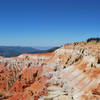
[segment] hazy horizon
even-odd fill
[[[59,47],[57,46],[26,46],[14,45],[0,45],[0,47],[30,47],[34,49],[45,50],[50,49],[54,47]]]

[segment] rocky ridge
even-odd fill
[[[23,54],[17,57],[8,58],[0,57],[0,100],[100,100],[100,45],[99,43],[89,42],[80,42],[78,43],[66,44],[60,48],[55,51],[56,52],[37,54]]]

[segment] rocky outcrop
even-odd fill
[[[45,96],[38,99],[41,100],[72,100],[72,98],[69,94],[68,96],[68,92],[67,94],[61,87],[55,86],[51,86],[47,88],[47,96]]]
[[[54,52],[49,53],[33,54],[23,54],[17,57],[9,58],[0,57],[0,100],[99,100],[100,98],[100,45],[99,43],[91,42],[81,42],[77,43],[67,44],[58,49]]]

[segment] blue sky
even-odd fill
[[[0,45],[11,45],[30,46],[53,46],[60,45],[71,42],[76,41],[81,41],[85,40],[89,37],[100,37],[100,0],[0,0]]]

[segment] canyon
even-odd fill
[[[100,100],[100,42],[97,42],[85,41],[83,42],[77,42],[63,45],[63,46],[52,52],[45,53],[31,54],[25,53],[20,55],[16,57],[0,57],[0,100]]]

